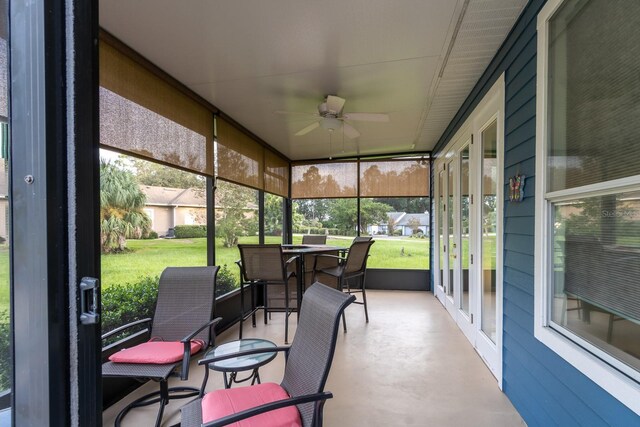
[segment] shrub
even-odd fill
[[[133,321],[145,318],[152,317],[155,311],[158,290],[159,276],[142,278],[138,283],[130,283],[118,285],[112,285],[106,288],[102,289],[102,333],[108,332],[118,327]]]
[[[0,391],[11,388],[11,374],[12,364],[10,348],[10,342],[11,336],[10,329],[9,316],[8,312],[4,310],[0,312]]]
[[[206,225],[178,225],[174,227],[175,238],[198,238],[207,237],[207,229]]]
[[[216,281],[216,298],[229,292],[239,287],[239,284],[237,278],[231,271],[226,264],[221,266],[217,274]]]
[[[147,240],[154,239],[158,239],[158,233],[152,230],[146,235],[141,238],[145,239],[149,239]]]
[[[393,235],[394,236],[402,236],[402,230],[400,229],[396,229],[398,230],[394,230]]]

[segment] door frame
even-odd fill
[[[502,356],[503,322],[502,318],[503,308],[503,274],[504,266],[503,259],[504,229],[504,128],[504,108],[505,100],[504,77],[503,73],[472,113],[473,121],[476,156],[476,172],[478,176],[482,171],[482,132],[486,129],[495,121],[497,126],[497,141],[496,145],[497,161],[497,173],[496,220],[496,340],[495,344],[482,330],[482,318],[478,319],[475,348],[498,380],[499,386],[502,390]],[[478,203],[475,220],[476,228],[479,232],[474,247],[474,252],[478,254],[475,269],[478,280],[478,291],[475,303],[475,313],[482,313],[482,300],[480,296],[482,285],[480,278],[482,274],[482,263],[481,240],[482,228],[480,210],[482,206]],[[474,192],[478,195],[475,199],[480,200],[483,180],[480,178],[475,180]]]
[[[79,281],[83,276],[99,277],[99,206],[97,1],[67,0],[62,2],[10,2],[10,86],[11,178],[10,182],[11,218],[11,258],[12,324],[14,328],[12,425],[102,425],[100,358],[100,324],[80,325]]]
[[[457,171],[456,179],[457,183],[454,192],[454,198],[458,207],[454,215],[456,226],[454,229],[454,234],[457,241],[457,261],[454,273],[454,280],[456,288],[456,293],[455,304],[456,309],[455,314],[456,322],[467,338],[475,347],[476,331],[474,327],[475,301],[477,298],[477,292],[474,292],[474,284],[477,277],[474,266],[470,259],[468,260],[469,306],[469,312],[465,313],[462,308],[463,290],[463,276],[464,272],[462,266],[463,256],[462,232],[461,228],[462,220],[462,211],[461,207],[462,193],[462,153],[467,147],[469,150],[469,157],[470,197],[473,192],[471,186],[474,177],[475,153],[472,134],[465,132],[460,139],[460,141],[455,147],[455,159]],[[475,237],[474,207],[470,199],[469,204],[469,232],[468,257],[476,253],[474,249]]]
[[[433,188],[438,192],[434,199],[434,211],[436,214],[434,218],[435,230],[433,242],[434,242],[434,256],[433,271],[438,273],[434,273],[434,294],[444,306],[446,302],[446,290],[443,281],[446,270],[448,273],[448,254],[445,246],[444,251],[445,257],[441,251],[441,247],[444,243],[442,241],[445,235],[446,216],[447,212],[445,208],[446,204],[444,194],[446,188],[447,180],[446,176],[447,172],[442,162],[437,166],[433,162],[433,167],[436,172],[434,175],[434,184]]]
[[[434,160],[435,177],[439,183],[440,177],[439,172],[450,162],[455,165],[454,184],[454,235],[457,240],[456,250],[458,251],[454,268],[454,291],[453,300],[445,295],[440,282],[439,274],[435,274],[434,289],[437,297],[446,308],[497,379],[499,386],[502,390],[503,314],[503,260],[504,188],[504,115],[505,91],[503,74],[486,94],[448,144]],[[496,254],[496,342],[491,341],[482,330],[481,276],[482,272],[481,235],[482,231],[480,210],[482,206],[478,203],[482,180],[477,177],[481,172],[482,148],[481,139],[483,130],[494,121],[497,120],[497,181]],[[469,281],[470,285],[469,302],[469,316],[460,310],[461,299],[460,238],[460,214],[459,203],[461,187],[460,182],[460,154],[468,142],[470,150],[470,193],[474,195],[475,203],[470,204],[470,224],[469,251],[474,257],[474,262],[469,264]],[[436,222],[436,231],[433,235],[438,245],[438,252],[434,266],[439,268],[439,230]],[[448,211],[443,215],[444,235],[448,235]],[[439,208],[440,198],[435,197],[435,208]],[[448,269],[448,254],[443,265]],[[447,183],[449,165],[444,175]],[[447,195],[449,190],[444,186]]]

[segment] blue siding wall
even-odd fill
[[[503,390],[529,426],[604,426],[608,425],[623,426],[640,425],[640,421],[635,414],[537,340],[533,335],[534,313],[534,233],[536,74],[536,16],[544,1],[532,0],[487,70],[439,142],[436,151],[445,145],[502,72],[505,72],[505,180],[517,173],[526,174],[525,200],[517,204],[505,201],[504,224],[504,239]]]

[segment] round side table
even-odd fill
[[[251,384],[260,383],[259,368],[273,360],[278,353],[274,351],[251,355],[236,357],[216,362],[209,365],[209,368],[223,373],[225,388],[230,388],[233,383],[237,384],[251,380]],[[249,339],[242,339],[222,344],[210,350],[205,357],[217,357],[238,352],[255,349],[270,348],[275,348],[276,344],[268,340],[251,338]],[[238,379],[238,372],[249,371],[250,369],[251,373],[246,378]]]

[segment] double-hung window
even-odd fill
[[[538,55],[536,207],[536,337],[636,412],[640,412],[640,60],[640,2],[612,2],[605,0],[550,0],[538,16]]]

